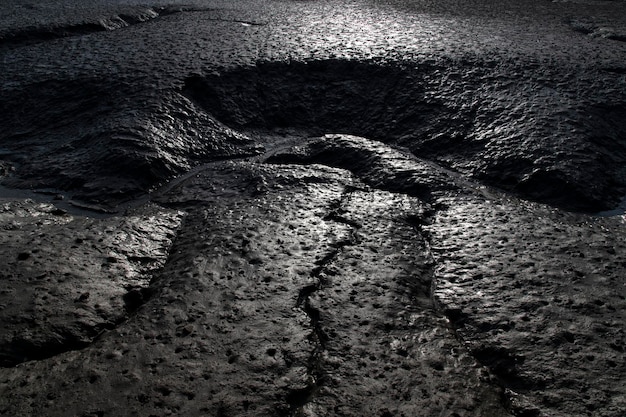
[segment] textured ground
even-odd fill
[[[162,1],[106,0],[88,1],[3,1],[0,16],[0,343],[0,415],[15,416],[195,416],[622,416],[626,414],[626,288],[626,233],[623,202],[626,184],[626,3],[622,1],[429,2],[425,1]]]

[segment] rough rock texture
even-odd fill
[[[588,36],[571,24],[586,21],[622,34],[625,2],[559,2],[533,1],[526,6],[510,1],[495,5],[490,0],[469,3],[414,1],[369,1],[275,2],[243,1],[234,6],[220,1],[179,3],[154,1],[150,8],[130,0],[95,0],[87,5],[58,0],[49,4],[16,2],[0,23],[5,38],[20,37],[23,29],[47,33],[49,27],[70,28],[122,16],[129,25],[117,29],[82,33],[31,44],[8,44],[0,48],[3,57],[0,94],[2,133],[1,159],[15,164],[15,174],[2,182],[13,186],[62,189],[76,194],[79,200],[115,205],[144,192],[202,162],[256,152],[255,146],[214,119],[237,129],[297,128],[309,135],[348,133],[405,146],[417,155],[527,198],[578,211],[595,212],[615,207],[626,191],[624,129],[626,95],[623,81],[626,44],[611,36]]]
[[[428,247],[412,219],[424,212],[418,199],[368,188],[345,171],[315,166],[309,167],[222,163],[198,173],[159,198],[160,203],[189,211],[164,268],[151,282],[152,297],[122,326],[103,334],[84,351],[63,353],[52,359],[25,363],[2,373],[2,387],[11,387],[11,394],[3,403],[5,414],[30,397],[27,413],[55,415],[69,409],[73,413],[115,413],[117,403],[125,403],[126,413],[198,415],[365,415],[414,415],[424,412],[446,415],[506,415],[501,390],[455,337],[445,318],[435,311],[430,295],[433,262]],[[57,394],[57,383],[63,382],[65,388],[76,393],[73,401]],[[39,382],[26,375],[50,375]]]
[[[148,191],[199,163],[222,158],[258,153],[260,149],[246,137],[223,126],[179,94],[170,93],[165,97],[156,89],[146,91],[135,86],[127,80],[116,83],[111,79],[106,89],[97,80],[81,79],[70,83],[58,81],[39,82],[17,90],[3,92],[0,101],[0,121],[6,129],[0,138],[4,146],[3,156],[15,166],[11,176],[5,179],[5,184],[12,187],[68,190],[77,200],[113,207]]]
[[[351,133],[405,146],[416,154],[523,196],[574,210],[594,212],[613,206],[626,191],[624,168],[626,157],[625,97],[623,89],[615,89],[615,83],[621,84],[622,75],[602,76],[606,85],[589,84],[594,90],[575,92],[588,97],[584,104],[569,91],[569,83],[581,82],[548,75],[561,70],[550,65],[538,67],[536,72],[525,68],[511,80],[510,68],[502,68],[491,62],[459,62],[453,61],[392,64],[373,61],[348,61],[335,59],[325,61],[269,63],[202,78],[195,76],[186,80],[185,93],[227,125],[241,129],[295,128],[309,135],[319,135],[328,132]],[[542,85],[537,85],[537,77],[541,77]]]
[[[468,185],[446,192],[436,190],[447,171],[422,162],[386,145],[354,136],[330,135],[307,143],[308,155],[320,155],[333,146],[337,155],[359,154],[359,158],[338,159],[348,171],[317,165],[280,165],[255,162],[215,163],[179,181],[153,200],[170,209],[171,217],[127,218],[122,225],[116,217],[83,225],[81,245],[112,222],[118,225],[114,235],[101,239],[95,253],[84,251],[82,263],[93,258],[107,283],[104,290],[82,275],[50,287],[70,302],[91,305],[90,289],[96,298],[106,297],[123,322],[113,326],[110,317],[101,312],[88,326],[60,316],[57,321],[15,323],[6,317],[7,329],[27,328],[33,345],[61,334],[72,347],[58,348],[49,359],[28,362],[2,371],[1,387],[11,394],[2,402],[3,413],[46,414],[107,415],[119,412],[117,404],[124,403],[128,415],[362,415],[591,415],[612,416],[623,410],[623,324],[624,294],[620,286],[624,247],[608,238],[621,231],[621,222],[560,213]],[[132,253],[144,230],[172,232],[182,211],[188,212],[166,262],[149,283],[149,289],[131,294],[149,294],[129,318],[121,305],[123,288],[138,280]],[[429,190],[429,205],[408,194],[381,189],[395,178],[423,178],[421,190]],[[54,227],[70,221],[41,207],[27,209],[22,215],[43,216]],[[4,249],[15,256],[20,269],[41,252]],[[130,241],[121,259],[110,252],[112,242]],[[117,284],[110,271],[122,261],[127,279]],[[139,219],[143,225],[134,239],[124,233],[124,224],[133,225]],[[558,248],[537,243],[538,232],[559,241]],[[61,265],[48,261],[48,270],[81,269],[65,261]],[[153,246],[158,260],[172,236]],[[23,341],[19,338],[3,352],[8,358]],[[301,145],[293,149],[292,158],[304,163]],[[70,397],[58,394],[59,385],[79,395]],[[28,304],[22,303],[7,310],[28,312]],[[288,159],[289,149],[270,159]],[[582,235],[596,244],[579,244]]]
[[[626,2],[590,0],[561,1],[347,0],[295,1],[145,0],[15,0],[2,6],[0,30],[0,416],[426,416],[619,417],[626,415],[625,306],[626,79]]]
[[[563,214],[538,205],[498,199],[494,201],[464,196],[442,200],[448,208],[439,212],[428,229],[432,232],[432,249],[436,264],[434,297],[477,359],[492,370],[512,397],[512,402],[534,410],[532,415],[568,416],[575,415],[614,416],[622,414],[626,408],[626,398],[623,386],[625,372],[624,349],[626,341],[626,304],[623,275],[626,258],[624,221]]]
[[[0,366],[10,366],[26,360],[46,358],[67,350],[83,348],[106,329],[114,328],[145,301],[152,271],[158,270],[165,262],[172,241],[183,213],[153,209],[141,214],[98,220],[72,217],[60,209],[26,200],[22,203],[6,202],[0,208],[0,237],[4,266],[1,274],[0,315]]]
[[[272,163],[284,163],[292,162],[304,164],[317,163],[350,170],[364,182],[373,187],[394,192],[398,192],[426,200],[431,200],[434,193],[440,193],[459,189],[455,182],[460,180],[457,176],[427,161],[421,160],[412,155],[406,150],[390,147],[378,142],[355,136],[331,134],[284,152],[276,152],[266,160]]]
[[[626,303],[622,277],[626,253],[623,220],[569,214],[519,200],[458,180],[453,193],[441,193],[441,184],[455,184],[454,178],[441,169],[409,157],[398,157],[398,151],[362,138],[328,135],[293,150],[291,159],[321,161],[343,165],[368,183],[387,188],[386,183],[407,185],[405,191],[411,193],[417,183],[427,196],[432,208],[416,215],[415,220],[429,241],[434,265],[433,295],[436,305],[449,319],[475,358],[493,372],[504,389],[512,411],[526,415],[574,415],[586,411],[593,415],[616,416],[625,408],[625,392],[621,387],[626,366],[623,357],[625,338],[624,314]],[[277,159],[289,159],[289,152]]]

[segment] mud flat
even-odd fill
[[[626,184],[626,3],[617,1],[497,3],[337,1],[317,2],[171,2],[95,1],[79,6],[60,0],[53,2],[15,2],[0,19],[0,263],[0,415],[15,416],[495,416],[621,416],[626,414],[626,286],[626,221],[622,210]]]

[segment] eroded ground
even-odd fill
[[[494,3],[338,1],[158,2],[98,1],[77,5],[59,1],[12,2],[0,17],[0,124],[0,169],[3,196],[0,208],[0,414],[10,416],[208,415],[221,416],[621,416],[626,413],[625,306],[626,229],[620,204],[626,191],[625,3],[620,1]]]

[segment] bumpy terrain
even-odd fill
[[[626,292],[624,281],[626,259],[626,3],[622,1],[431,2],[425,1],[174,1],[96,0],[89,2],[19,0],[4,5],[0,20],[0,263],[0,415],[15,416],[516,416],[622,416],[626,414]]]

